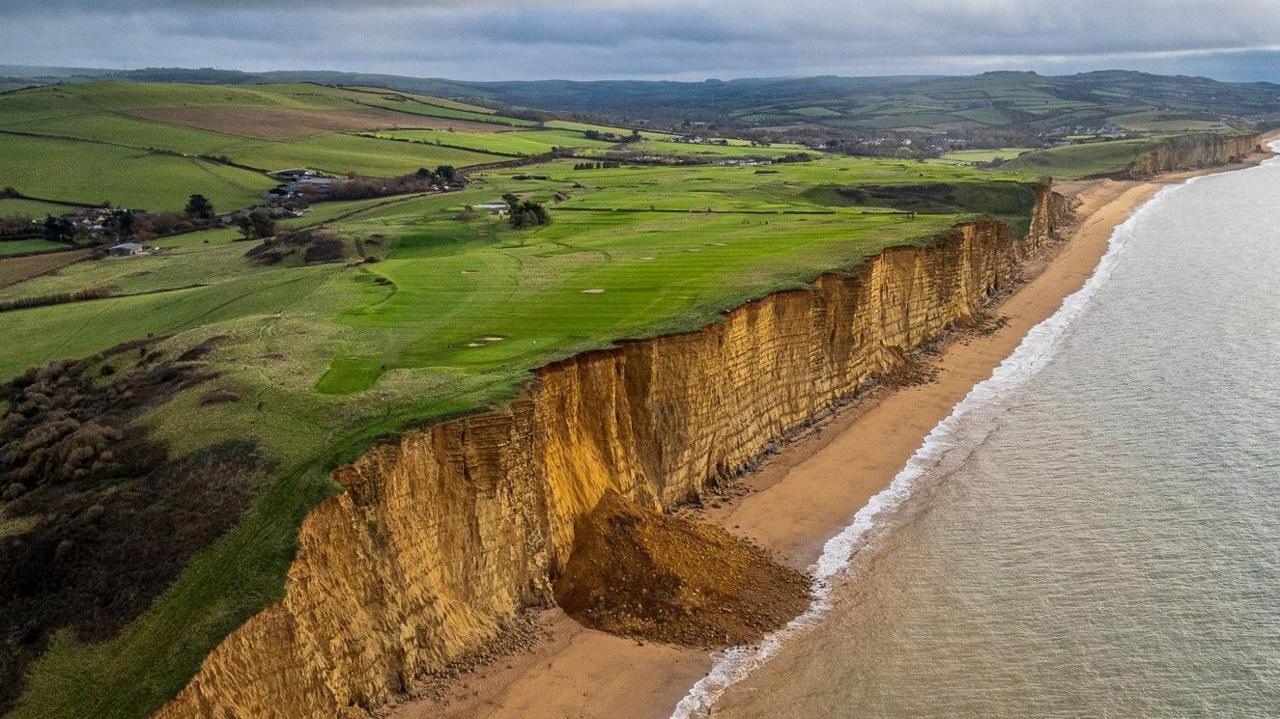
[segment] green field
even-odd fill
[[[989,163],[997,159],[1006,161],[1015,158],[1024,153],[1032,152],[1034,148],[1025,148],[1012,147],[1008,148],[967,150],[961,150],[948,152],[942,155],[938,161],[954,164],[974,164]]]
[[[886,246],[930,243],[959,220],[990,214],[1024,228],[1034,183],[1047,166],[1075,171],[1125,159],[1133,149],[1098,146],[1025,155],[991,171],[974,167],[974,154],[927,162],[828,156],[771,166],[650,164],[574,170],[575,158],[475,173],[462,190],[318,204],[282,228],[324,227],[335,236],[374,243],[370,261],[260,264],[245,255],[254,246],[228,227],[156,239],[163,252],[147,256],[88,260],[0,289],[0,302],[61,295],[89,288],[109,290],[112,297],[0,313],[0,335],[16,338],[0,356],[0,379],[61,358],[83,357],[130,340],[156,336],[163,356],[172,358],[214,336],[221,339],[206,361],[217,378],[146,410],[138,422],[175,457],[187,457],[229,440],[251,440],[275,465],[234,527],[186,562],[179,576],[116,636],[101,642],[81,642],[69,631],[54,634],[47,652],[31,667],[14,717],[141,717],[181,689],[209,650],[244,620],[279,596],[299,521],[315,503],[335,490],[327,471],[387,435],[511,400],[537,366],[623,339],[694,329],[716,320],[723,311],[778,289],[799,287],[820,273],[852,267]],[[426,166],[480,162],[572,143],[588,153],[614,146],[581,135],[593,126],[565,121],[550,129],[491,132],[380,130],[415,143],[335,131],[287,141],[253,139],[123,117],[116,108],[212,103],[230,107],[349,107],[354,99],[428,107],[427,97],[389,99],[381,94],[308,85],[235,88],[111,85],[25,91],[0,97],[0,130],[9,119],[46,134],[83,133],[77,140],[0,134],[0,181],[34,195],[165,209],[181,206],[191,191],[206,192],[221,209],[251,204],[272,181],[260,173],[134,147],[133,142],[216,151],[257,167],[310,166],[336,173],[401,174]],[[628,149],[671,156],[706,153],[711,160],[796,153],[796,146],[690,145],[653,132]],[[508,192],[546,205],[553,222],[522,231],[479,206],[501,201]],[[211,386],[235,388],[241,400],[204,406],[199,397]],[[133,124],[162,127],[149,136],[129,137]],[[492,117],[470,106],[430,106]]]
[[[412,125],[417,117],[453,117],[481,121],[495,128],[521,127],[534,123],[466,109],[460,103],[429,105],[415,96],[390,93],[402,99],[394,102],[378,94],[304,84],[243,87],[108,83],[35,88],[0,96],[0,186],[12,186],[27,195],[53,200],[92,203],[108,201],[121,206],[158,210],[179,210],[192,192],[206,194],[220,211],[254,205],[275,182],[260,172],[305,166],[336,175],[396,176],[439,165],[462,167],[505,159],[501,156],[459,149],[360,137],[342,125],[352,113],[367,113],[374,105],[396,111],[382,114],[387,124]],[[303,136],[262,139],[263,127],[235,114],[236,110],[310,113],[299,118],[323,123],[337,117],[332,131],[317,130]],[[142,117],[138,113],[168,110],[226,109],[230,114],[199,120],[219,127],[207,129]],[[257,171],[204,160],[197,156],[226,158]]]
[[[773,158],[800,153],[806,153],[815,158],[819,156],[818,152],[799,149],[793,145],[778,145],[767,147],[753,147],[748,144],[729,144],[677,142],[663,139],[661,140],[645,140],[627,144],[621,148],[628,152],[634,152],[661,155],[732,159],[753,158]],[[584,157],[593,154],[605,154],[603,150],[583,152]]]
[[[444,163],[460,167],[502,160],[501,157],[458,149],[392,141],[347,134],[330,134],[289,142],[244,141],[227,149],[227,153],[238,161],[271,170],[303,166],[336,175],[352,172],[379,177],[403,175],[424,167],[433,168]]]
[[[14,187],[28,195],[47,199],[89,203],[109,202],[118,206],[159,210],[179,210],[192,192],[202,192],[219,208],[242,207],[260,202],[261,194],[277,183],[261,174],[193,159],[89,142],[26,137],[0,134],[0,185]]]
[[[89,140],[141,150],[158,149],[182,153],[219,155],[242,139],[234,135],[212,132],[109,112],[89,112],[54,118],[26,119],[21,122],[5,123],[0,129],[44,135]],[[2,101],[0,99],[0,118],[5,118]]]
[[[496,110],[478,105],[452,99],[418,93],[396,92],[380,87],[351,85],[344,88],[350,91],[379,94],[385,96],[398,95],[408,100],[412,100],[444,108],[488,115],[498,115]]]
[[[1158,111],[1153,110],[1113,116],[1109,121],[1127,130],[1154,132],[1188,132],[1227,131],[1232,128],[1228,123],[1203,113],[1185,113]]]
[[[817,118],[828,117],[840,117],[842,113],[825,107],[817,106],[811,106],[791,110],[789,114],[805,117]]]
[[[1159,138],[1141,138],[1141,139],[1086,143],[1065,146],[1024,154],[1004,163],[1002,170],[1052,176],[1064,179],[1075,179],[1113,172],[1123,168],[1160,143]]]
[[[67,245],[42,239],[27,239],[25,240],[18,240],[0,241],[0,256],[36,252],[53,251],[66,249]]]
[[[556,148],[615,148],[617,144],[587,138],[580,132],[568,130],[550,129],[485,133],[436,130],[387,130],[376,133],[379,137],[466,148],[474,151],[510,155],[524,156],[545,154]]]
[[[26,216],[35,219],[41,219],[49,214],[60,215],[77,208],[54,203],[12,198],[0,198],[0,217]]]
[[[592,130],[602,133],[609,133],[621,136],[629,135],[634,131],[630,128],[567,120],[550,120],[543,124],[548,128],[569,130],[577,132]],[[640,135],[647,139],[664,139],[670,136],[670,133],[641,130]]]
[[[501,116],[490,110],[482,108],[473,108],[465,104],[433,97],[384,90],[380,91],[364,91],[344,90],[344,96],[355,102],[411,114],[448,119],[464,120],[515,127],[535,127],[538,123],[531,120]]]

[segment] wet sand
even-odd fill
[[[1163,186],[1207,171],[1168,175],[1151,182],[1100,180],[1058,184],[1055,189],[1076,199],[1076,220],[1055,252],[1024,269],[1025,283],[993,310],[1008,321],[991,333],[960,333],[945,341],[929,362],[938,369],[934,381],[919,386],[873,392],[840,411],[831,420],[786,446],[757,472],[740,480],[745,496],[713,502],[698,514],[771,550],[790,565],[806,570],[817,558],[826,539],[840,531],[869,499],[886,487],[930,432],[977,383],[985,380],[1031,328],[1054,313],[1063,299],[1083,285],[1106,250],[1112,230]],[[546,610],[541,618],[550,636],[530,650],[463,676],[439,699],[419,699],[389,710],[394,719],[461,718],[504,719],[656,719],[668,717],[675,705],[713,665],[704,651],[638,642],[584,628],[558,610]],[[1270,156],[1258,155],[1250,164]]]

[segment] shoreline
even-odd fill
[[[1020,343],[1029,330],[1056,312],[1063,299],[1083,286],[1108,248],[1112,230],[1163,187],[1197,176],[1240,169],[1272,156],[1262,152],[1237,165],[1164,175],[1143,181],[1092,180],[1058,184],[1054,189],[1076,200],[1075,218],[1058,245],[1023,268],[1024,281],[990,311],[1006,322],[986,333],[967,331],[949,333],[925,362],[937,372],[925,385],[877,389],[853,402],[785,446],[759,470],[733,483],[730,497],[709,497],[697,516],[763,546],[789,565],[804,570],[815,562],[826,540],[846,527],[855,513],[891,482],[933,428]],[[439,698],[411,699],[382,713],[397,719],[436,717],[613,717],[641,719],[665,718],[714,663],[706,651],[639,642],[586,629],[555,608],[537,613],[547,636],[526,652],[507,656],[454,679]]]

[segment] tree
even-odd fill
[[[452,184],[458,177],[456,169],[452,166],[448,165],[442,165],[437,168],[435,173],[438,178],[447,184]]]
[[[257,209],[238,217],[236,222],[244,238],[249,240],[258,239],[263,239],[273,236],[275,232],[275,222],[267,210]]]
[[[509,194],[503,197],[508,201],[509,215],[509,222],[514,229],[523,229],[545,225],[551,222],[550,216],[546,209],[539,203],[527,200],[521,202],[517,196]]]
[[[64,217],[56,217],[48,214],[43,224],[43,232],[45,239],[56,242],[69,243],[73,241],[75,234],[75,229],[71,221]]]
[[[209,220],[215,218],[215,211],[212,202],[205,196],[199,193],[190,195],[188,202],[185,207],[185,213],[191,217],[203,220]]]
[[[136,218],[135,214],[132,210],[124,209],[114,210],[110,217],[108,225],[115,235],[120,239],[124,239],[132,236],[136,226]]]

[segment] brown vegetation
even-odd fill
[[[75,291],[35,297],[27,297],[4,301],[0,301],[0,312],[90,300],[110,297],[114,293],[108,288],[99,287],[95,288],[87,288]]]
[[[199,401],[201,405],[221,404],[239,401],[242,397],[241,391],[229,388],[218,388],[209,391],[202,395]]]
[[[166,107],[138,109],[130,113],[142,118],[218,132],[267,140],[286,140],[333,132],[381,129],[454,129],[472,132],[490,132],[508,129],[494,124],[454,119],[430,117],[374,108],[360,109],[305,109],[221,106],[217,107]]]
[[[804,611],[809,601],[809,582],[803,574],[775,563],[762,551],[713,526],[640,508],[609,491],[595,509],[577,522],[573,552],[564,573],[555,584],[555,597],[565,611],[583,624],[616,634],[696,647],[720,647],[754,642]]]
[[[267,266],[275,265],[300,255],[304,264],[317,264],[343,261],[348,255],[348,243],[343,241],[335,232],[325,227],[287,231],[282,231],[246,252],[245,256],[255,264]]]
[[[94,251],[90,249],[75,250],[6,258],[0,258],[0,288],[14,285],[32,278],[52,272],[91,256]]]
[[[132,422],[139,413],[212,376],[197,359],[212,348],[212,341],[170,361],[152,339],[123,345],[84,360],[55,362],[29,371],[0,388],[0,399],[9,403],[0,423],[0,509],[7,518],[19,520],[21,529],[0,538],[0,704],[0,712],[15,698],[25,665],[37,655],[53,632],[66,628],[82,641],[107,639],[144,610],[175,576],[189,556],[222,534],[242,512],[250,498],[250,477],[267,468],[252,442],[226,442],[181,458],[170,458],[164,446],[150,440],[145,429]]]

